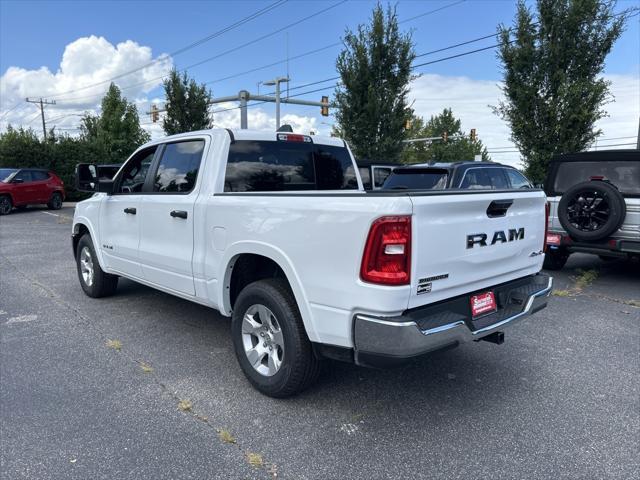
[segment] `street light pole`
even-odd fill
[[[286,77],[277,77],[275,79],[263,82],[263,85],[271,86],[274,85],[275,87],[275,93],[276,115],[276,131],[280,126],[280,83],[288,82],[290,78]]]

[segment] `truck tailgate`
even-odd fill
[[[412,234],[412,275],[411,291],[408,308],[412,308],[460,295],[481,290],[485,288],[538,272],[541,268],[544,256],[542,252],[545,226],[545,194],[538,190],[489,192],[457,192],[438,194],[409,194],[413,203]]]

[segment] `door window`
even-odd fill
[[[166,144],[153,181],[153,191],[163,193],[187,193],[193,190],[195,185],[205,143],[204,140],[195,140]]]
[[[31,182],[33,181],[31,171],[26,170],[22,170],[16,174],[12,180],[22,180],[22,183],[26,183]]]
[[[44,181],[48,179],[50,175],[46,172],[42,171],[33,171],[31,172],[33,181]]]
[[[504,169],[507,175],[511,184],[511,188],[516,189],[524,189],[531,188],[530,182],[521,173],[514,169]]]
[[[127,162],[120,177],[119,184],[116,188],[116,192],[124,194],[137,193],[141,192],[145,183],[146,176],[154,156],[157,147],[155,146],[150,148],[143,150],[137,154]]]
[[[509,189],[507,180],[500,168],[472,168],[467,170],[460,188],[467,189],[485,189],[489,190],[496,189]]]

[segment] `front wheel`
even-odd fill
[[[118,280],[118,276],[106,273],[100,267],[91,238],[89,234],[86,234],[79,240],[76,252],[77,271],[80,283],[84,292],[90,297],[97,298],[111,295],[116,291]]]
[[[306,334],[296,302],[286,282],[279,279],[269,279],[255,282],[244,288],[240,293],[235,304],[232,319],[232,337],[236,356],[245,375],[252,385],[263,394],[277,398],[289,396],[299,393],[315,381],[319,373],[320,363],[314,354],[309,340]]]
[[[50,200],[47,204],[48,208],[52,210],[58,210],[62,208],[62,195],[58,192],[54,192],[51,197]]]
[[[549,270],[561,270],[565,265],[568,259],[570,254],[563,250],[548,250],[545,254],[543,268]]]

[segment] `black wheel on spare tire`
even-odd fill
[[[623,222],[626,214],[626,207],[624,199],[616,187],[605,181],[589,181],[577,184],[570,188],[563,194],[558,207],[558,217],[561,224],[572,238],[579,241],[596,241],[606,238],[619,229]]]
[[[57,210],[62,208],[62,195],[58,192],[54,192],[51,197],[48,203],[47,204],[48,208],[52,210]]]
[[[543,264],[543,268],[549,270],[561,270],[565,265],[568,259],[570,254],[566,250],[562,249],[558,249],[554,250],[547,250],[544,260]]]
[[[232,319],[232,336],[235,352],[240,365],[249,382],[258,390],[268,396],[279,398],[294,395],[304,390],[316,380],[320,370],[320,362],[312,350],[311,344],[306,334],[296,301],[287,283],[279,279],[268,279],[251,283],[241,291],[235,303]]]
[[[76,251],[76,255],[77,271],[80,283],[84,292],[89,296],[95,298],[105,297],[111,295],[116,291],[119,276],[106,273],[100,267],[90,235],[87,233],[79,240]]]
[[[6,215],[10,213],[11,213],[13,206],[12,201],[10,197],[6,195],[2,195],[1,197],[0,195],[0,215]]]

